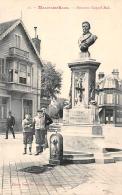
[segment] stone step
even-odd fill
[[[113,157],[116,162],[118,161],[122,161],[122,156],[117,156]]]
[[[99,164],[103,164],[114,163],[116,162],[114,158],[108,157],[104,157],[102,158],[95,158],[95,163]]]
[[[94,155],[91,153],[86,153],[74,152],[66,151],[68,152],[64,152],[63,159],[63,163],[67,163],[80,164],[85,164],[94,163],[95,161]]]
[[[95,158],[91,157],[83,157],[85,158],[80,158],[76,159],[78,158],[73,159],[67,158],[63,158],[63,163],[66,164],[64,163],[69,164],[86,164],[95,163]]]
[[[118,152],[108,152],[104,154],[104,156],[108,157],[106,156],[111,156],[111,158],[112,158],[116,161],[114,162],[121,161],[122,161],[122,151]]]
[[[86,158],[89,157],[94,157],[94,155],[92,154],[84,154],[86,153],[82,154],[77,154],[73,153],[71,154],[67,154],[63,153],[65,154],[63,155],[66,160],[66,158],[75,159],[85,158],[84,157]]]
[[[85,153],[78,151],[64,151],[64,153],[63,151],[64,155],[79,155],[87,157],[93,157],[95,155],[92,153]]]
[[[105,154],[101,152],[100,153],[96,153],[94,154],[95,158],[95,162],[98,164],[102,164],[115,163],[116,162],[114,158],[108,154]]]

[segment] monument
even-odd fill
[[[78,43],[80,50],[79,59],[69,63],[68,65],[71,70],[71,78],[70,105],[65,107],[63,111],[63,123],[62,132],[61,130],[64,140],[64,150],[71,151],[89,152],[94,153],[99,147],[98,145],[103,142],[102,129],[102,128],[99,121],[99,112],[97,104],[95,100],[95,91],[96,75],[96,71],[100,65],[100,62],[95,61],[97,60],[92,59],[89,51],[89,47],[93,45],[97,39],[97,36],[92,34],[90,31],[90,23],[85,21],[82,24],[83,35],[79,38]]]
[[[70,107],[69,111],[67,106],[65,110],[64,108],[64,124],[93,124],[98,122],[99,121],[94,121],[95,115],[93,118],[93,111],[95,108],[92,103],[95,101],[95,89],[96,71],[99,67],[100,63],[95,60],[91,59],[89,49],[90,46],[94,44],[97,38],[97,36],[92,34],[90,31],[90,26],[89,22],[83,22],[82,24],[83,32],[82,36],[79,38],[78,43],[81,53],[80,51],[79,59],[75,61],[68,64],[70,69],[71,69],[71,98]]]

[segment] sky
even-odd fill
[[[70,83],[70,70],[67,64],[77,59],[80,51],[77,43],[80,35],[82,34],[82,25],[81,25],[83,21],[89,21],[91,25],[91,32],[98,37],[94,45],[91,46],[89,50],[91,54],[91,57],[101,63],[101,64],[96,73],[103,72],[106,74],[110,74],[114,68],[119,69],[120,74],[120,78],[122,78],[122,40],[122,13],[121,9],[122,5],[122,0],[5,0],[0,3],[0,22],[3,22],[19,18],[22,16],[22,19],[30,36],[34,38],[34,26],[37,26],[37,33],[41,41],[41,56],[42,60],[50,61],[55,64],[57,69],[63,72],[63,77],[62,88],[60,96],[67,98],[69,93]]]

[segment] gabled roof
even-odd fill
[[[7,21],[9,22],[0,23],[0,41],[10,33],[20,24],[21,24],[25,32],[25,33],[27,36],[34,51],[37,56],[38,60],[39,60],[41,65],[42,65],[42,62],[38,52],[33,42],[26,29],[21,19],[15,19],[17,20]]]
[[[9,29],[16,21],[17,23],[17,20],[12,20],[12,21],[1,23],[0,24],[0,37],[4,32],[5,34],[5,31]]]

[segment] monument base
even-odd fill
[[[94,107],[89,108],[84,106],[80,107],[82,106],[76,106],[71,109],[64,109],[63,112],[63,124],[66,125],[93,125],[94,123],[99,125],[98,118],[96,121],[96,108]]]
[[[80,152],[93,153],[101,149],[101,147],[104,147],[104,138],[103,136],[99,131],[97,135],[97,129],[95,135],[92,134],[93,129],[99,127],[103,128],[102,127],[97,125],[86,126],[78,125],[77,126],[71,125],[66,125],[68,126],[63,125],[61,128],[61,133],[63,137],[63,145],[64,151]]]
[[[63,164],[63,160],[50,159],[49,160],[49,164],[52,165],[59,165]]]
[[[71,125],[65,126],[64,124],[61,129],[61,133],[63,137],[63,143],[64,155],[65,153],[65,152],[70,153],[70,156],[65,156],[65,154],[63,158],[63,162],[72,163],[83,163],[81,164],[90,163],[95,163],[93,162],[100,163],[113,163],[116,161],[109,155],[104,155],[104,147],[105,149],[104,137],[102,134],[102,126],[98,125],[85,126],[81,125],[73,126],[75,125]]]

